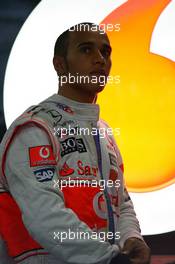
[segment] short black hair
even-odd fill
[[[84,28],[84,30],[86,26],[92,27],[91,26],[95,25],[97,26],[96,24],[89,22],[83,22],[78,24],[77,24],[71,27],[62,33],[57,39],[55,43],[54,50],[54,56],[57,55],[61,56],[65,58],[67,54],[68,47],[69,41],[69,35],[70,31],[76,30],[79,26],[85,26]]]

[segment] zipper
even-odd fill
[[[115,229],[113,213],[113,209],[111,205],[111,201],[107,190],[106,184],[105,183],[104,194],[107,206],[108,216],[109,223],[108,226],[108,230],[113,233],[113,235],[111,239],[108,239],[108,242],[111,244],[115,244]],[[98,160],[98,164],[100,172],[101,178],[105,180],[103,174],[103,170],[101,150],[100,140],[98,128],[97,131],[97,135],[93,135],[96,147],[97,154]]]

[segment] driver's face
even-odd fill
[[[67,70],[71,75],[78,76],[76,75],[83,76],[88,76],[90,81],[93,75],[97,78],[92,80],[98,80],[96,84],[94,81],[89,83],[86,80],[86,83],[76,83],[76,86],[82,89],[91,92],[100,92],[104,88],[106,81],[107,77],[109,74],[111,66],[111,59],[110,57],[111,53],[111,49],[110,44],[108,38],[106,34],[102,34],[98,31],[94,32],[90,30],[91,31],[81,31],[69,32],[69,42],[66,60],[67,60]]]

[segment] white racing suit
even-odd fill
[[[109,264],[118,254],[126,239],[130,237],[137,237],[142,239],[139,224],[134,211],[132,202],[123,183],[123,165],[120,153],[111,135],[111,131],[105,122],[99,119],[99,106],[95,104],[80,103],[56,94],[36,106],[31,107],[12,124],[3,138],[0,151],[1,169],[1,183],[3,187],[3,191],[0,195],[1,208],[0,213],[0,234],[7,245],[8,253],[13,259],[15,263],[28,263],[79,264]]]

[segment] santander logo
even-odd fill
[[[78,160],[77,163],[76,174],[82,176],[95,176],[96,178],[98,171],[98,167],[94,167],[89,165],[85,165],[81,160]],[[59,171],[60,176],[65,177],[63,176],[68,176],[74,173],[75,171],[76,170],[72,168],[66,163],[68,162],[65,162],[62,167]]]

